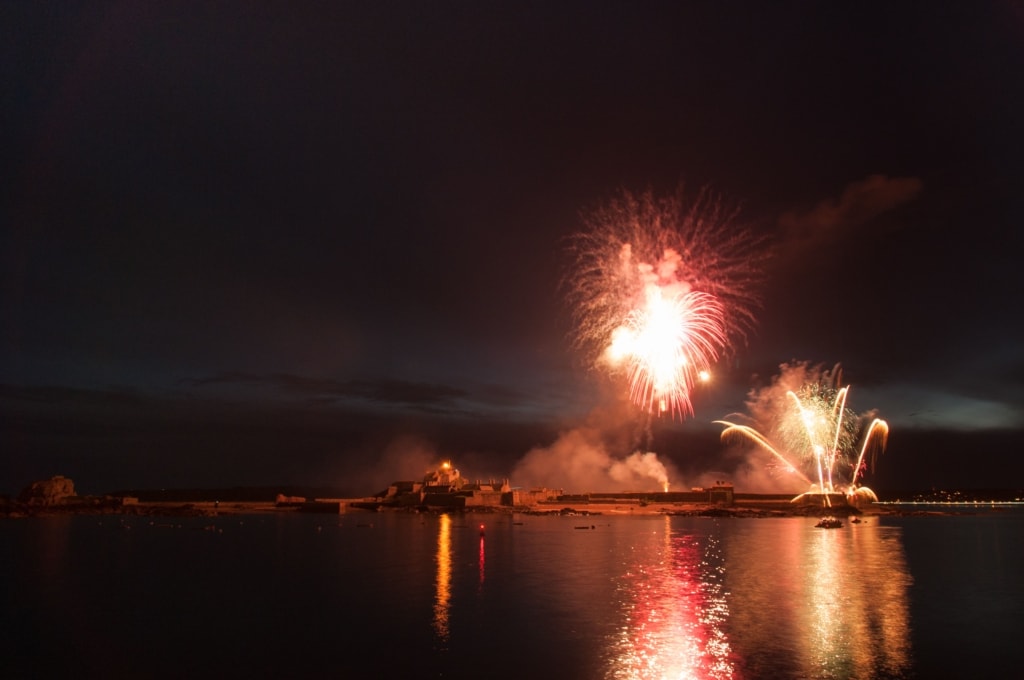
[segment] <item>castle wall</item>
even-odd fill
[[[471,494],[465,497],[465,507],[497,507],[503,505],[503,494],[499,491],[473,491]]]
[[[424,493],[422,500],[422,504],[430,507],[437,507],[458,509],[466,507],[466,496],[458,495],[451,493]]]

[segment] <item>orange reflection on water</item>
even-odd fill
[[[40,550],[36,551],[40,559],[39,566],[40,572],[49,583],[62,584],[66,577],[69,570],[68,549],[72,517],[65,515],[58,515],[53,517],[47,517],[40,520],[38,536]]]
[[[449,611],[451,592],[451,517],[447,514],[441,514],[438,533],[436,557],[436,593],[435,597],[433,626],[437,635],[441,640],[446,642],[449,637]]]
[[[705,558],[705,549],[691,536],[671,534],[671,517],[666,516],[663,528],[653,534],[650,544],[633,546],[636,557],[620,586],[620,600],[627,617],[611,644],[614,650],[607,677],[629,679],[652,678],[732,678],[735,674],[730,645],[723,627],[729,616],[728,607],[719,581],[720,571]]]
[[[910,662],[908,590],[911,581],[905,562],[898,534],[872,523],[840,529],[813,532],[804,543],[803,558],[808,567],[804,572],[804,587],[814,604],[807,609],[805,627],[810,632],[804,651],[808,665],[830,676],[853,677],[898,676],[908,668]]]
[[[902,677],[910,667],[909,575],[898,528],[881,526],[875,518],[837,529],[814,528],[813,518],[783,518],[736,524],[724,551],[729,567],[728,584],[733,614],[731,623],[736,651],[744,660],[744,674],[755,678],[769,673],[810,677]]]

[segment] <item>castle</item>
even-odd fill
[[[453,467],[450,461],[445,461],[435,469],[427,471],[421,481],[394,481],[384,494],[383,504],[402,507],[423,506],[437,508],[469,508],[531,505],[540,501],[553,499],[560,495],[562,491],[545,489],[525,490],[511,487],[508,479],[470,482],[460,474],[459,470]]]

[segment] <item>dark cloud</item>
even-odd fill
[[[220,386],[238,386],[272,390],[281,394],[320,401],[344,400],[391,403],[435,409],[452,404],[459,398],[469,396],[465,390],[449,386],[396,380],[353,380],[343,381],[283,374],[257,375],[234,372],[228,372],[186,382],[193,387]]]

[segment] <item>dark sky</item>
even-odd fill
[[[783,363],[841,364],[854,411],[875,411],[892,425],[888,448],[868,481],[874,488],[1015,486],[1024,482],[1024,347],[1021,315],[1024,190],[1024,5],[1009,1],[967,3],[533,2],[213,3],[5,3],[0,10],[0,314],[0,492],[15,493],[34,479],[64,473],[90,494],[127,487],[317,484],[368,494],[442,456],[454,458],[469,477],[506,476],[534,448],[572,459],[570,433],[599,431],[609,457],[627,456],[642,441],[672,468],[676,487],[739,472],[740,458],[719,441],[716,420],[743,410],[748,391],[769,381]],[[775,245],[754,333],[695,399],[695,417],[684,421],[647,420],[624,405],[621,386],[583,364],[568,342],[572,321],[560,282],[573,274],[564,244],[588,212],[623,191],[669,193],[682,185],[685,194],[709,186]],[[599,483],[564,468],[547,482],[568,488]]]

